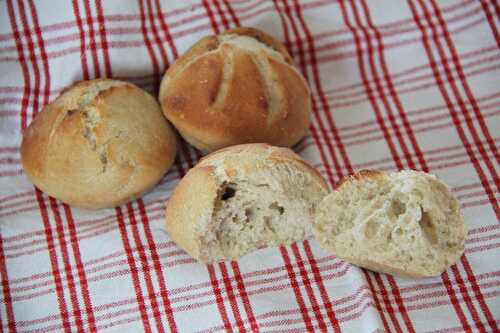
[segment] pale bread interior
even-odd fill
[[[421,277],[438,275],[459,259],[463,252],[466,230],[458,202],[453,196],[445,184],[432,175],[414,171],[402,171],[388,175],[381,172],[362,173],[345,181],[338,189],[324,199],[318,209],[314,229],[315,235],[321,245],[343,259],[372,270],[406,276]]]
[[[312,235],[311,225],[316,206],[327,193],[326,188],[308,172],[286,164],[277,164],[271,169],[265,169],[246,174],[242,177],[232,177],[230,181],[223,182],[220,187],[209,224],[204,229],[200,239],[200,259],[205,262],[236,259],[260,248],[280,245],[306,239]]]

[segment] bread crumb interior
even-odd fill
[[[277,166],[271,173],[259,172],[243,179],[236,177],[222,184],[219,190],[218,197],[215,203],[210,232],[202,238],[203,257],[219,260],[235,259],[260,248],[285,244],[311,237],[311,223],[316,205],[322,197],[318,193],[318,186],[311,177],[303,173],[285,166]]]
[[[404,269],[416,267],[421,271],[431,273],[454,262],[463,245],[460,226],[461,218],[457,201],[453,199],[445,186],[433,178],[417,176],[413,173],[402,172],[397,174],[358,181],[353,181],[342,186],[340,190],[329,197],[321,205],[315,227],[319,241],[335,251],[339,256],[363,261],[367,260]]]

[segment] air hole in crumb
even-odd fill
[[[398,199],[393,199],[391,203],[393,212],[396,216],[397,217],[404,213],[406,210],[406,205]]]
[[[264,219],[265,227],[269,230],[274,233],[276,233],[276,231],[272,223],[272,218],[269,216],[264,216],[263,219]]]
[[[379,224],[376,222],[372,220],[371,220],[366,223],[366,225],[364,231],[366,238],[370,239],[374,237],[376,234],[379,227]]]
[[[437,243],[438,239],[435,227],[434,226],[431,221],[431,219],[429,213],[425,212],[421,206],[421,219],[419,220],[419,224],[422,231],[424,235],[427,239],[433,245]]]
[[[456,247],[457,245],[457,243],[453,242],[447,242],[446,245],[449,249],[452,249]]]
[[[274,202],[270,204],[269,208],[272,209],[276,210],[278,211],[280,215],[283,215],[285,210],[284,207],[280,206],[277,202]]]
[[[250,221],[253,217],[254,216],[254,212],[252,208],[247,208],[246,207],[245,212],[246,221]]]
[[[76,109],[70,109],[69,111],[68,109],[66,115],[69,116],[73,115],[76,111],[79,111]]]
[[[225,188],[221,198],[221,200],[227,200],[235,196],[236,190],[233,188],[228,186],[228,187]]]

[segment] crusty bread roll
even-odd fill
[[[137,197],[158,182],[173,162],[176,149],[176,140],[174,132],[161,112],[160,106],[152,96],[132,84],[113,80],[103,79],[80,82],[69,88],[41,111],[24,133],[21,149],[22,164],[26,173],[32,182],[44,192],[68,204],[93,209],[116,206]]]
[[[423,172],[405,171],[389,174],[379,171],[371,171],[365,170],[347,178],[329,195],[319,204],[314,227],[314,234],[322,247],[347,261],[371,270],[408,277],[427,277],[439,275],[463,255],[466,229],[458,201],[453,196],[445,184],[432,175]]]
[[[274,145],[289,147],[298,142],[308,130],[311,108],[310,93],[306,82],[295,66],[284,46],[272,37],[258,30],[251,28],[236,28],[219,35],[203,38],[193,46],[168,69],[164,76],[160,89],[160,101],[165,116],[171,121],[186,140],[197,148],[207,151],[213,151],[223,147],[245,143],[265,142]]]
[[[234,260],[261,247],[274,246],[304,239],[312,235],[311,229],[313,216],[317,205],[328,192],[328,186],[317,171],[289,149],[275,147],[264,144],[245,144],[222,149],[204,158],[186,174],[175,189],[167,204],[166,213],[166,225],[171,238],[182,248],[199,261],[207,263],[225,260]]]

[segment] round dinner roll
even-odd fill
[[[299,141],[306,133],[309,127],[311,108],[310,92],[307,83],[294,64],[285,47],[270,35],[253,28],[236,28],[215,36],[204,37],[195,44],[166,71],[161,84],[159,96],[164,114],[173,123],[185,140],[201,150],[210,151],[237,144],[262,142],[279,146],[290,147]]]
[[[24,169],[31,181],[44,192],[70,205],[93,209],[117,206],[139,196],[159,181],[174,161],[176,149],[176,140],[175,133],[162,114],[159,104],[153,97],[133,84],[109,79],[82,81],[68,88],[55,100],[44,107],[24,133],[21,149],[21,158]]]
[[[192,256],[201,262],[208,263],[226,260],[235,260],[246,254],[263,247],[276,246],[306,239],[312,235],[312,221],[317,205],[328,192],[328,187],[321,175],[311,166],[289,149],[270,146],[266,144],[245,144],[222,149],[205,157],[185,175],[175,189],[167,204],[166,213],[166,226],[172,240]]]
[[[388,174],[381,171],[364,170],[343,180],[337,188],[320,203],[313,228],[315,236],[322,247],[351,263],[375,271],[409,277],[426,277],[437,276],[459,260],[464,251],[465,240],[467,232],[459,203],[451,193],[447,186],[433,175],[416,171],[404,171]]]

